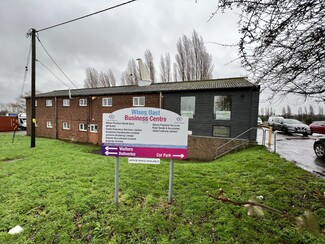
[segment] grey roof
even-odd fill
[[[181,91],[204,90],[232,89],[245,88],[257,88],[260,87],[250,82],[244,77],[236,77],[234,78],[228,78],[208,80],[198,81],[179,82],[159,83],[154,83],[148,86],[136,86],[138,85],[108,87],[94,88],[72,89],[70,91],[72,96],[102,95],[124,94],[141,93],[173,92]],[[69,96],[69,90],[55,90],[53,91],[39,94],[35,97],[58,97]]]

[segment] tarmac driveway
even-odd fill
[[[314,142],[317,138],[325,135],[317,134],[313,134],[312,136],[304,137],[302,135],[296,134],[290,136],[288,135],[284,135],[280,132],[276,131],[276,135],[272,137],[272,142],[271,146],[268,146],[268,130],[266,133],[266,145],[270,151],[274,151],[287,160],[296,163],[300,167],[317,175],[325,178],[325,159],[321,159],[317,158],[314,152],[313,147]],[[262,129],[258,129],[258,140],[259,144],[262,144]],[[276,139],[275,144],[274,139]]]

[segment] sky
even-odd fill
[[[84,87],[85,71],[88,67],[92,67],[99,71],[112,70],[119,85],[121,74],[125,70],[130,59],[144,58],[145,51],[149,49],[153,55],[157,76],[159,76],[159,64],[161,55],[169,53],[173,63],[176,52],[176,43],[183,34],[191,38],[194,29],[203,39],[208,52],[212,55],[213,69],[212,78],[222,78],[244,76],[249,75],[241,65],[238,59],[238,47],[227,47],[215,43],[230,45],[238,43],[240,36],[237,29],[238,15],[239,11],[228,11],[224,14],[219,13],[210,19],[217,6],[217,0],[138,0],[126,5],[71,23],[39,32],[38,37],[45,48],[72,82],[67,79],[54,64],[38,41],[36,43],[37,47],[36,54],[38,61],[36,67],[36,90],[43,92],[55,90],[80,88]],[[73,19],[126,2],[127,0],[36,0],[0,0],[0,103],[14,102],[16,98],[31,90],[29,53],[31,41],[26,35],[31,28],[39,30]],[[274,107],[279,114],[288,103],[295,113],[297,105],[306,106],[305,100],[294,97],[269,102],[266,98],[270,95],[262,93],[260,97],[260,107]],[[25,67],[29,61],[29,70],[25,75]]]

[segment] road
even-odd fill
[[[313,150],[313,142],[319,137],[325,136],[320,134],[313,134],[312,136],[304,137],[302,135],[296,134],[290,136],[288,135],[284,135],[280,132],[276,131],[275,138],[273,134],[272,139],[271,146],[268,145],[268,138],[269,134],[266,130],[265,137],[265,144],[270,151],[275,152],[287,160],[294,162],[298,166],[304,169],[317,175],[325,178],[325,159],[321,159],[317,158]],[[258,128],[258,136],[257,140],[259,144],[263,144],[262,137],[263,139],[263,130]],[[277,139],[274,144],[274,138]]]

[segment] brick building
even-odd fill
[[[257,123],[260,87],[253,84],[243,77],[219,79],[200,81],[160,83],[156,83],[149,86],[123,86],[99,88],[91,88],[67,90],[58,90],[36,95],[36,136],[83,142],[89,142],[101,145],[102,114],[112,112],[119,109],[138,106],[161,108],[189,117],[189,129],[193,136],[199,136],[233,138],[252,127],[256,127]],[[252,131],[241,136],[241,139],[256,140],[256,131]],[[28,96],[26,100],[27,108],[27,118],[30,118],[31,110],[31,100]],[[30,134],[30,125],[27,129],[27,133]]]

